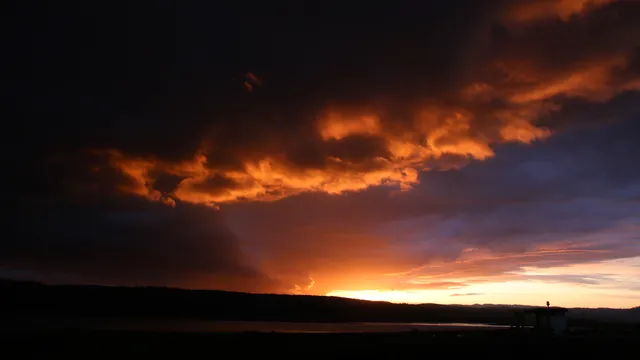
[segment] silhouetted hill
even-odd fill
[[[6,317],[47,317],[80,318],[106,317],[113,318],[185,318],[221,320],[340,322],[454,322],[512,324],[514,310],[524,308],[520,306],[479,305],[473,306],[424,304],[413,305],[359,300],[334,297],[298,295],[255,294],[209,290],[191,290],[151,287],[123,287],[60,285],[53,286],[30,282],[22,282],[1,280],[0,285],[0,312]],[[640,322],[640,311],[636,308],[625,310],[603,309],[572,309],[569,313],[574,324],[596,322]]]

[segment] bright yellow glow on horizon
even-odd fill
[[[471,285],[463,291],[457,290],[362,290],[355,291],[339,290],[328,292],[326,296],[332,296],[375,301],[385,301],[395,303],[408,303],[412,304],[427,303],[472,305],[477,304],[484,304],[543,305],[548,300],[554,305],[568,307],[598,307],[631,308],[639,305],[638,298],[631,298],[620,296],[620,291],[608,289],[594,290],[581,285],[558,283],[544,283],[536,281],[513,282],[490,283]]]
[[[522,275],[526,280],[515,280],[493,281],[489,278],[479,279],[453,279],[470,285],[464,287],[437,289],[412,289],[388,290],[382,289],[360,290],[336,290],[328,292],[326,296],[333,296],[375,301],[386,301],[396,303],[430,303],[470,305],[475,304],[497,304],[544,305],[546,301],[550,301],[552,305],[568,307],[599,307],[628,308],[640,306],[640,262],[640,258],[631,258],[587,264],[579,264],[559,267],[541,268],[524,268],[514,275]],[[580,276],[589,281],[585,283],[573,282],[571,276]],[[566,280],[556,276],[566,276]],[[598,276],[605,276],[600,280]]]

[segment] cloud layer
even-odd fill
[[[525,0],[429,1],[414,8],[369,5],[340,20],[333,11],[317,8],[312,17],[288,8],[280,17],[265,16],[267,9],[224,11],[207,4],[183,4],[174,9],[130,3],[126,8],[73,8],[61,3],[36,16],[32,7],[18,5],[11,35],[16,37],[8,96],[20,117],[13,122],[19,130],[7,134],[5,154],[11,157],[6,199],[11,209],[9,236],[0,243],[0,274],[57,281],[168,285],[203,288],[324,294],[336,291],[427,291],[449,301],[483,301],[506,282],[532,296],[523,284],[569,285],[629,305],[640,288],[628,269],[637,270],[640,175],[633,161],[638,149],[638,91],[640,87],[640,1]]]
[[[628,155],[638,152],[634,139],[638,134],[637,124],[626,123],[595,128],[563,132],[546,142],[527,147],[509,145],[496,149],[496,159],[475,163],[461,169],[421,174],[421,183],[409,192],[390,196],[380,189],[342,197],[325,197],[308,194],[271,204],[245,204],[231,205],[225,210],[233,220],[231,224],[241,238],[251,239],[252,246],[266,258],[263,268],[288,282],[303,281],[308,274],[315,279],[314,291],[362,290],[448,291],[455,293],[476,292],[478,285],[514,281],[529,281],[547,283],[582,284],[583,289],[571,290],[577,292],[611,286],[618,289],[636,286],[632,276],[623,276],[630,267],[609,269],[603,262],[640,256],[637,219],[640,214],[638,174],[635,168],[624,165]],[[592,264],[589,273],[571,272],[572,264]],[[634,294],[626,293],[611,303],[633,303]],[[552,269],[554,276],[544,276],[545,269]],[[623,278],[612,282],[611,273]],[[427,291],[421,301],[430,301]]]
[[[494,146],[506,142],[530,143],[549,137],[557,126],[554,122],[568,100],[599,103],[606,102],[620,94],[640,89],[636,44],[640,38],[640,28],[635,20],[639,14],[638,5],[632,2],[549,1],[545,2],[517,2],[503,15],[490,21],[504,20],[506,25],[493,25],[493,29],[484,29],[486,47],[468,54],[478,61],[467,66],[467,75],[448,91],[426,92],[415,102],[396,101],[389,107],[381,106],[372,99],[367,105],[343,103],[322,109],[317,113],[294,112],[289,114],[291,123],[278,124],[277,105],[248,100],[251,119],[241,118],[237,128],[233,122],[217,128],[202,138],[193,138],[200,147],[193,156],[177,162],[154,156],[133,156],[117,149],[105,150],[111,165],[129,177],[133,184],[121,190],[172,205],[177,200],[190,203],[215,205],[240,201],[270,201],[309,191],[336,194],[367,189],[372,186],[391,185],[406,191],[417,184],[419,171],[457,168],[472,160],[484,160],[494,156]],[[165,174],[181,179],[174,188],[163,192],[155,188],[155,181]],[[232,143],[224,140],[239,134],[252,140]],[[400,108],[401,116],[390,112],[390,108]],[[268,92],[270,87],[266,86],[261,91]]]

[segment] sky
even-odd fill
[[[476,304],[512,304],[626,308],[640,305],[640,140],[640,2],[619,0],[445,0],[360,6],[328,2],[220,4],[213,2],[49,3],[21,1],[10,6],[3,63],[9,71],[2,95],[10,104],[2,147],[9,166],[5,174],[6,231],[0,242],[0,277],[58,283],[167,286],[269,293],[328,295],[411,303]]]

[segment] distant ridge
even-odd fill
[[[502,324],[511,324],[514,318],[513,311],[532,306],[480,304],[473,305],[405,304],[310,295],[255,294],[214,290],[191,290],[157,287],[125,287],[90,285],[47,285],[35,282],[6,280],[0,279],[0,313],[4,316],[51,317],[69,317],[184,318],[223,320],[337,322],[456,322]],[[587,325],[593,323],[640,323],[640,307],[629,309],[592,309],[576,308],[569,311],[569,320],[575,325]]]

